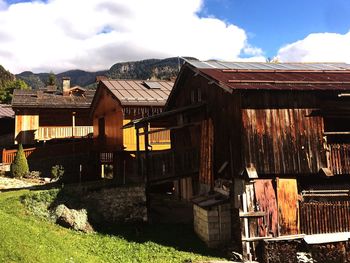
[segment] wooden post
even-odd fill
[[[74,133],[75,129],[75,116],[76,112],[72,112],[72,136],[74,139],[75,133],[75,131]]]
[[[4,163],[5,163],[5,157],[6,151],[5,147],[2,151],[2,158],[1,162]]]
[[[144,125],[144,137],[145,155],[145,163],[146,161],[145,167],[146,165],[145,174],[145,180],[147,186],[149,179],[149,150],[148,148],[149,144],[148,139],[149,141],[148,130],[148,123],[145,127]]]
[[[135,126],[136,132],[136,150],[137,166],[137,173],[139,178],[143,177],[142,176],[142,169],[141,160],[140,145],[139,132],[140,134],[139,129],[139,127]]]

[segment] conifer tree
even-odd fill
[[[19,144],[18,150],[14,161],[11,165],[11,175],[16,178],[20,178],[29,173],[29,168],[28,163],[23,150],[22,144]]]

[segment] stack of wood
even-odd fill
[[[328,243],[322,244],[318,244],[310,245],[310,247],[309,248],[312,254],[313,259],[317,262],[337,262],[341,263],[350,262],[350,241],[345,241],[347,242]]]
[[[302,241],[299,239],[296,239],[292,240],[286,240],[272,241],[266,240],[264,241],[263,254],[264,262],[269,263],[298,263],[297,254],[298,249],[300,246]]]

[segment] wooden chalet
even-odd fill
[[[350,156],[350,65],[338,63],[244,63],[187,61],[182,67],[166,105],[166,110],[157,116],[147,117],[134,123],[138,134],[148,137],[153,133],[147,128],[154,122],[164,121],[171,132],[172,155],[159,155],[148,148],[149,142],[145,141],[146,156],[139,154],[138,159],[144,159],[146,166],[139,168],[140,173],[147,173],[148,184],[161,179],[179,180],[181,196],[187,198],[193,196],[195,232],[212,247],[230,241],[250,260],[255,258],[258,243],[275,238],[296,239],[307,235],[343,232],[350,235],[350,194],[349,190]]]
[[[95,91],[93,90],[86,90],[80,87],[70,87],[70,78],[63,78],[63,92],[58,91],[55,86],[50,86],[37,90],[14,90],[12,102],[12,107],[15,113],[15,143],[32,144],[39,141],[45,141],[53,139],[78,138],[89,136],[93,132],[92,121],[89,115],[90,107]]]
[[[130,177],[136,174],[135,163],[135,152],[137,149],[137,138],[142,142],[145,141],[143,137],[136,137],[136,130],[132,127],[123,127],[128,123],[136,119],[154,115],[162,112],[167,99],[173,86],[173,82],[167,81],[120,80],[107,80],[105,79],[100,81],[91,107],[91,114],[93,121],[93,134],[95,146],[95,150],[100,153],[100,159],[102,164],[114,164],[114,176],[118,177],[121,173],[124,183],[126,174]],[[162,150],[166,150],[170,148],[170,132],[166,130],[156,133],[150,137],[150,141],[149,145],[155,151]],[[149,128],[152,130],[158,130],[162,127],[163,123],[155,123]],[[144,151],[143,146],[140,146],[138,150]]]

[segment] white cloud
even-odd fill
[[[163,58],[173,56],[190,56],[205,60],[210,59],[235,60],[248,56],[261,60],[262,56],[262,51],[248,45],[246,32],[241,28],[212,17],[198,17],[198,12],[204,8],[202,0],[103,0],[50,0],[46,2],[40,1],[14,4],[6,6],[4,1],[0,0],[0,64],[11,71],[17,73],[25,70],[40,71],[59,71],[78,68],[88,70],[99,70],[108,68],[116,62],[152,58]]]
[[[296,42],[287,45],[281,48],[278,52],[278,57],[280,61],[287,62],[343,62],[350,63],[350,30],[347,34],[327,33],[314,33],[309,35],[305,38]]]

